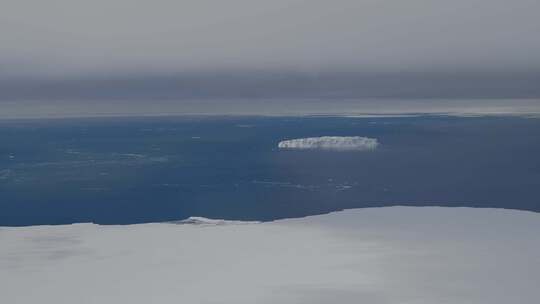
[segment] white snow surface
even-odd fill
[[[377,139],[357,136],[324,136],[320,137],[314,137],[286,140],[279,142],[278,147],[281,149],[315,149],[338,150],[358,150],[363,151],[376,149],[378,145]]]
[[[538,303],[540,299],[538,288],[540,281],[540,213],[494,209],[419,207],[389,207],[349,210],[325,215],[248,225],[179,225],[167,223],[120,226],[103,226],[88,224],[0,228],[0,302],[12,304],[23,303],[316,303],[426,303],[480,304]]]

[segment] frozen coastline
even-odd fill
[[[0,228],[0,299],[6,303],[319,303],[333,301],[340,303],[536,303],[538,299],[537,286],[540,281],[540,242],[536,233],[540,230],[540,213],[494,209],[419,207],[388,207],[350,210],[323,215],[265,223],[205,225],[146,224],[122,226],[103,226],[88,224]]]

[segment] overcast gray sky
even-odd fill
[[[337,0],[333,1],[309,0],[229,0],[225,1],[193,0],[98,0],[88,1],[66,0],[3,0],[0,12],[0,59],[7,67],[7,73],[52,74],[75,73],[119,73],[146,70],[154,72],[167,71],[213,69],[278,69],[282,68],[308,70],[355,68],[370,71],[432,70],[443,69],[540,69],[540,40],[538,36],[540,28],[540,0],[459,0],[447,1],[425,0]]]
[[[540,0],[455,0],[451,1],[421,0],[333,0],[234,0],[220,1],[198,0],[98,0],[88,1],[66,0],[3,0],[0,15],[0,100],[48,98],[145,98],[224,97],[357,97],[370,96],[461,97],[538,97],[540,74]]]

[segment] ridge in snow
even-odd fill
[[[189,218],[182,220],[173,222],[173,223],[178,224],[202,225],[206,226],[221,225],[231,225],[248,224],[252,224],[261,223],[257,221],[245,221],[231,220],[217,219],[213,219],[202,217],[189,217]]]

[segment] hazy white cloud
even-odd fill
[[[84,1],[56,0],[47,1],[31,0],[7,0],[2,2],[0,13],[0,65],[5,74],[100,74],[138,72],[157,73],[228,69],[292,69],[315,72],[328,69],[359,69],[363,71],[383,71],[485,69],[514,70],[540,68],[540,41],[538,37],[540,2],[536,0],[457,0],[453,1],[417,0],[404,1],[348,0],[329,1],[319,0],[231,0],[227,1],[193,0],[176,1],[168,0],[106,0]]]
[[[314,149],[333,150],[344,151],[353,150],[364,151],[377,149],[378,143],[377,139],[365,137],[353,136],[323,136],[321,137],[302,138],[296,139],[286,140],[279,142],[278,147],[282,149]]]
[[[105,0],[83,1],[59,0],[4,0],[0,12],[0,118],[56,116],[141,115],[200,113],[237,114],[244,112],[259,114],[326,113],[339,111],[348,114],[371,107],[352,99],[363,98],[508,98],[536,98],[540,96],[540,41],[538,37],[540,0],[458,0],[452,1],[418,0],[403,1],[355,0],[233,0],[223,1],[201,0]],[[321,108],[318,102],[303,102],[299,99],[335,99],[346,108],[329,103]],[[228,102],[210,104],[199,99],[245,99],[232,106]],[[505,105],[504,112],[523,111],[513,100]],[[158,100],[181,100],[183,103],[162,102]],[[386,106],[375,105],[374,112]],[[288,99],[284,101],[268,101],[268,99]]]

